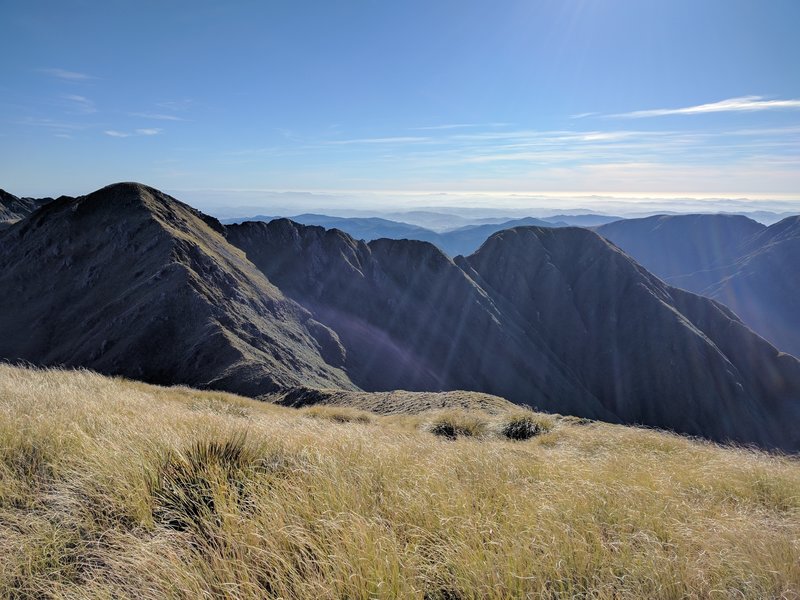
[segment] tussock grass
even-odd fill
[[[559,418],[551,431],[519,443],[495,434],[498,422],[481,413],[474,417],[487,425],[483,435],[447,441],[425,430],[433,415],[376,417],[372,426],[305,417],[301,411],[229,397],[247,416],[220,408],[226,396],[109,379],[87,372],[32,371],[0,365],[0,598],[364,598],[776,598],[797,598],[800,594],[800,466],[796,459],[739,448],[725,448],[660,432],[595,423],[587,428]]]
[[[435,412],[426,427],[430,433],[447,439],[454,440],[459,437],[469,437],[480,438],[487,434],[489,427],[489,423],[485,415],[477,411],[471,412],[463,410],[444,410]]]
[[[555,426],[555,419],[548,415],[537,414],[532,411],[519,411],[507,415],[502,418],[499,424],[499,433],[507,439],[521,441],[527,440],[535,436],[547,433],[553,430]]]

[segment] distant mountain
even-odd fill
[[[337,228],[343,231],[354,238],[369,241],[382,238],[399,239],[415,239],[434,242],[437,238],[437,234],[431,230],[409,224],[376,217],[363,218],[357,217],[335,217],[313,214],[303,214],[291,217],[293,221],[306,225],[312,225],[321,226],[327,229]]]
[[[460,389],[493,394],[552,411],[624,423],[639,423],[722,440],[730,440],[800,451],[800,437],[793,425],[800,416],[800,361],[777,350],[746,327],[724,305],[665,284],[609,242],[587,229],[524,226],[498,231],[469,256],[452,259],[428,242],[384,239],[360,242],[340,230],[301,225],[285,219],[227,226],[158,191],[139,184],[117,184],[80,198],[55,200],[0,234],[0,359],[29,361],[35,364],[79,366],[148,381],[228,390],[255,396],[301,387],[378,391],[397,389],[435,391]],[[774,246],[792,240],[791,227],[771,237]]]
[[[469,225],[478,224],[474,218],[461,216],[453,213],[422,210],[417,210],[413,211],[402,211],[387,213],[385,216],[391,220],[406,223],[439,232],[447,231]],[[507,219],[500,217],[494,221],[499,222]]]
[[[748,212],[736,213],[730,213],[733,214],[738,214],[750,218],[766,225],[771,225],[791,216],[798,216],[797,212],[752,211],[746,211]]]
[[[602,225],[623,219],[623,217],[614,216],[599,214],[578,214],[572,215],[561,214],[541,219],[549,223],[564,224],[572,226],[591,227]]]
[[[675,285],[713,298],[727,305],[751,328],[782,350],[800,356],[800,241],[800,217],[790,217],[768,227],[744,217],[729,215],[686,215],[621,221],[597,229],[598,233],[615,243],[658,276]]]
[[[565,223],[550,222],[530,217],[517,219],[497,223],[478,225],[471,225],[440,234],[438,238],[434,243],[441,249],[450,256],[467,255],[477,250],[492,234],[505,229],[522,226],[557,227],[566,226]]]
[[[764,225],[743,216],[715,214],[697,214],[693,215],[660,215],[646,218],[622,220],[595,228],[598,233],[624,250],[650,271],[667,281],[671,278],[709,269],[718,264],[729,264],[740,254],[743,243],[751,236],[765,229]]]
[[[244,256],[225,241],[223,227],[215,220],[154,189],[137,184],[117,184],[76,199],[58,199],[0,235],[0,358],[44,365],[80,366],[157,383],[197,385],[254,395],[288,385],[305,384],[348,388],[353,386],[339,368],[343,353],[334,333],[312,319],[311,314],[283,296]]]
[[[44,198],[38,199],[26,197],[21,198],[0,189],[0,230],[8,227],[14,223],[26,217],[39,207],[51,201],[53,198]]]

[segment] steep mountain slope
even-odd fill
[[[630,220],[623,221],[598,228],[598,233],[608,238],[657,275],[673,285],[711,297],[727,305],[751,328],[782,350],[800,357],[800,270],[800,217],[790,217],[767,227],[743,217],[728,215],[693,215]]]
[[[153,382],[188,384],[253,394],[300,383],[351,388],[352,384],[337,367],[343,360],[342,350],[334,334],[285,297],[223,237],[220,223],[151,188],[136,184],[116,184],[79,198],[55,200],[28,219],[4,231],[0,240],[0,358],[44,365],[81,366]]]
[[[785,442],[800,443],[779,416],[797,418],[800,401],[800,362],[780,353],[745,327],[727,308],[701,297],[664,284],[611,245],[590,232],[579,229],[548,230],[527,228],[504,231],[492,237],[477,253],[464,261],[480,275],[484,288],[507,299],[542,336],[559,357],[570,364],[586,387],[625,421],[654,424],[692,433],[713,431],[712,437],[725,437],[731,429],[749,429],[756,440],[783,434]]]
[[[800,357],[800,217],[794,216],[783,220],[752,236],[743,246],[741,256],[731,265],[714,271],[716,281],[702,288],[700,292],[726,304],[749,326],[779,348]],[[705,284],[704,278],[689,277],[677,283],[699,288]]]
[[[665,285],[612,245],[586,229],[517,228],[496,233],[473,256],[452,261],[430,245],[418,242],[380,240],[364,245],[339,232],[301,226],[285,220],[268,223],[248,223],[228,228],[228,237],[283,290],[336,332],[347,350],[346,370],[363,389],[469,389],[500,395],[518,403],[530,403],[544,409],[616,421],[642,423],[720,439],[732,439],[788,448],[800,448],[800,440],[787,424],[797,418],[800,395],[800,362],[777,351],[741,324],[732,313],[717,303]]]
[[[7,228],[16,222],[24,218],[41,206],[51,201],[53,198],[44,198],[38,199],[26,197],[21,198],[0,189],[0,230]]]

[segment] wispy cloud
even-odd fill
[[[154,120],[175,121],[187,121],[184,118],[169,114],[161,113],[139,112],[132,112],[128,114],[127,112],[128,116]]]
[[[143,128],[141,129],[136,129],[132,132],[128,132],[116,130],[105,130],[103,134],[117,138],[124,138],[138,136],[152,136],[157,135],[163,132],[163,130],[158,128]]]
[[[39,72],[56,78],[68,81],[86,81],[96,79],[96,77],[84,73],[57,68],[44,68],[39,70]]]
[[[86,125],[78,123],[74,123],[54,120],[49,118],[26,117],[14,122],[20,125],[47,128],[55,130],[68,131],[75,131],[85,129]]]
[[[595,112],[583,112],[585,113],[581,113],[570,115],[569,119],[581,119],[595,115],[599,114]]]
[[[498,122],[494,123],[465,123],[445,124],[429,126],[415,127],[414,130],[429,130],[433,131],[438,130],[446,130],[470,128],[491,127],[503,127],[511,125],[510,123],[505,123]]]
[[[68,102],[72,110],[82,114],[90,114],[96,112],[96,108],[92,100],[84,96],[71,94],[67,94],[60,97]]]
[[[171,111],[182,111],[188,109],[194,105],[194,100],[186,98],[188,99],[166,101],[158,102],[155,105],[162,109],[165,109]]]
[[[345,140],[334,140],[326,142],[327,144],[334,145],[346,145],[369,144],[397,144],[418,143],[427,142],[431,138],[425,137],[401,136],[395,137],[361,138]]]
[[[617,118],[641,118],[674,115],[685,115],[730,112],[750,112],[772,110],[800,110],[800,99],[774,100],[768,100],[761,96],[744,96],[711,103],[679,108],[669,108],[642,110],[609,115],[607,116]]]

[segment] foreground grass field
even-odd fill
[[[535,415],[473,412],[380,416],[340,407],[283,408],[219,393],[156,387],[82,372],[36,371],[0,365],[0,598],[402,598],[443,599],[537,597],[646,598],[800,598],[800,462],[745,449],[723,448],[657,432]],[[521,429],[536,435],[525,441],[510,441],[502,433]],[[434,435],[448,422],[456,436]]]

